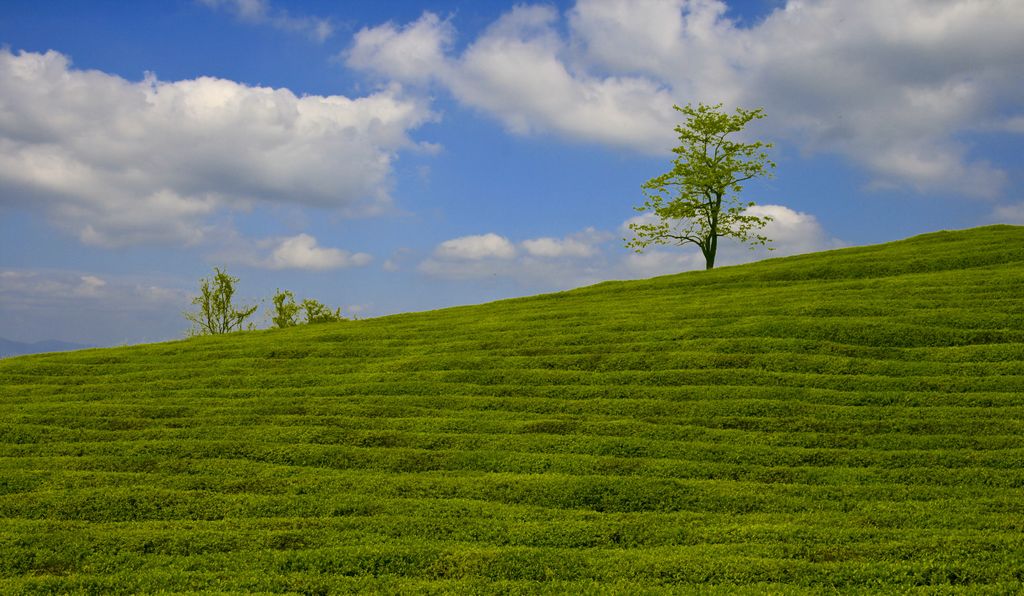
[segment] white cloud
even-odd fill
[[[435,249],[435,257],[447,260],[478,260],[490,258],[501,259],[510,259],[516,255],[516,249],[508,239],[493,233],[466,236],[444,241]]]
[[[612,234],[590,227],[561,238],[543,237],[524,240],[516,244],[504,237],[491,233],[448,240],[438,245],[432,256],[419,264],[418,271],[430,277],[453,280],[486,279],[509,279],[528,287],[540,290],[564,289],[605,280],[609,270],[601,246],[613,238]]]
[[[413,83],[434,79],[448,87],[461,102],[499,118],[507,129],[518,134],[552,131],[574,138],[626,146],[649,152],[665,150],[671,146],[671,94],[659,83],[636,77],[598,77],[575,71],[560,58],[569,48],[556,32],[557,14],[551,7],[519,5],[492,25],[458,57],[448,57],[445,53],[453,35],[451,25],[426,12],[418,21],[399,29],[391,23],[360,31],[346,56],[349,66],[377,72],[395,80]],[[417,52],[415,60],[405,53],[412,50]]]
[[[584,257],[592,255],[594,250],[591,246],[571,240],[562,240],[545,237],[523,241],[523,246],[530,255],[538,257],[546,257],[575,256]]]
[[[326,248],[318,246],[315,238],[304,233],[296,236],[282,239],[273,250],[268,259],[262,262],[264,266],[274,269],[299,269],[320,270],[366,266],[372,259],[371,255],[364,253],[354,253],[334,248]]]
[[[675,97],[692,98],[715,102],[735,103],[740,92],[744,56],[751,50],[749,40],[726,16],[726,4],[711,0],[658,0],[639,2],[624,0],[578,1],[568,15],[570,36],[576,47],[578,56],[585,66],[597,70],[606,69],[614,72],[629,73],[659,81],[672,89]]]
[[[761,233],[773,241],[769,246],[774,248],[769,256],[782,256],[800,254],[841,247],[843,243],[836,239],[829,237],[814,215],[803,212],[795,211],[783,205],[756,205],[747,209],[745,213],[761,217],[771,217],[772,219],[763,229]]]
[[[431,13],[425,13],[419,20],[400,28],[391,23],[372,28],[364,28],[356,34],[353,47],[343,55],[348,64],[357,68],[377,70],[401,81],[422,82],[442,72],[446,64],[445,51],[450,45],[454,31],[450,24]]]
[[[223,8],[228,10],[236,16],[241,21],[253,24],[268,24],[278,29],[291,32],[304,34],[318,42],[323,42],[334,33],[334,28],[329,19],[305,16],[295,16],[284,10],[274,9],[268,0],[200,0],[201,3],[211,8]]]
[[[21,270],[6,270],[0,272],[0,305],[9,306],[22,306],[29,303],[32,298],[50,301],[57,299],[66,299],[75,294],[81,283],[81,275],[55,274],[47,272],[40,272]]]
[[[521,243],[526,252],[531,256],[543,258],[555,258],[566,257],[585,258],[595,256],[600,250],[598,245],[610,238],[609,234],[598,231],[592,227],[586,229],[579,233],[561,239],[557,238],[545,237],[525,240]]]
[[[1024,202],[1014,204],[1000,205],[994,209],[993,216],[993,220],[999,223],[1003,223],[1019,225],[1024,225]]]
[[[92,275],[84,275],[80,277],[80,284],[74,289],[73,293],[78,296],[92,297],[96,297],[100,296],[104,287],[107,286],[107,282],[102,278]]]
[[[579,0],[563,24],[554,8],[517,5],[458,53],[452,51],[453,28],[430,13],[403,29],[390,24],[360,32],[349,54],[349,64],[397,80],[416,83],[431,79],[448,88],[459,101],[498,118],[513,133],[549,132],[572,138],[660,153],[672,145],[673,103],[704,101],[767,108],[768,116],[756,132],[787,138],[806,151],[838,153],[870,171],[876,186],[908,186],[923,192],[939,190],[979,197],[995,197],[1005,187],[1006,173],[976,157],[961,138],[1000,111],[1024,102],[1019,63],[1024,47],[1019,23],[1024,22],[1024,3],[1008,0],[982,2],[967,0],[792,0],[750,28],[729,21],[725,3],[718,0]],[[1018,114],[1001,114],[1008,130],[1016,130]],[[417,59],[398,51],[415,51]]]
[[[407,132],[434,117],[421,102],[403,98],[396,87],[354,100],[343,96],[297,96],[288,90],[249,86],[232,81],[206,77],[167,83],[150,76],[136,83],[103,72],[72,69],[66,56],[53,51],[42,54],[0,50],[0,202],[46,211],[57,224],[74,233],[85,243],[108,246],[142,243],[193,243],[203,240],[209,218],[221,210],[272,202],[319,206],[350,214],[374,213],[390,208],[389,181],[397,151],[414,146]]]
[[[536,291],[560,290],[615,279],[636,279],[705,268],[705,260],[697,246],[653,246],[639,254],[625,249],[619,242],[622,237],[631,235],[628,223],[651,221],[655,216],[645,213],[626,220],[615,233],[589,228],[560,238],[546,237],[525,240],[519,243],[523,250],[513,252],[515,245],[506,238],[493,234],[463,237],[441,243],[430,258],[423,260],[418,267],[419,272],[430,277],[451,280],[474,280],[495,279],[510,280]],[[729,238],[720,238],[716,266],[733,265],[773,257],[778,257],[842,247],[844,243],[828,235],[814,216],[779,205],[761,205],[748,210],[753,214],[774,218],[764,229],[764,234],[773,240],[771,251],[761,247],[752,248]],[[488,243],[493,246],[489,250],[481,247]]]
[[[419,263],[418,270],[427,276],[444,279],[484,279],[491,278],[512,279],[522,284],[544,289],[569,287],[599,280],[599,275],[592,262],[601,255],[597,244],[607,239],[607,235],[589,228],[565,238],[541,238],[526,240],[520,243],[522,252],[508,239],[493,233],[456,238],[440,243],[431,257]]]
[[[68,271],[44,270],[1,270],[0,278],[0,302],[7,306],[19,305],[24,306],[58,303],[62,304],[85,300],[91,302],[118,297],[128,298],[135,296],[163,302],[179,302],[187,295],[182,291],[151,283],[142,284],[131,279],[119,278],[113,280],[93,274]]]
[[[0,336],[28,341],[55,339],[97,345],[111,345],[129,342],[164,340],[182,336],[186,325],[181,315],[189,303],[189,292],[175,287],[164,279],[142,278],[74,271],[20,270],[0,270]]]

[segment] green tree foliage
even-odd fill
[[[738,197],[744,182],[760,176],[770,176],[775,163],[769,160],[765,150],[773,145],[761,142],[743,143],[728,139],[729,135],[740,132],[750,121],[764,117],[763,109],[746,110],[738,107],[734,116],[722,112],[722,104],[708,105],[701,103],[696,106],[673,107],[686,116],[686,121],[675,128],[680,142],[670,171],[641,185],[646,201],[635,210],[655,215],[657,221],[631,223],[629,227],[635,235],[625,245],[639,252],[651,244],[698,245],[705,257],[707,270],[714,267],[719,237],[733,237],[752,246],[767,244],[770,240],[757,232],[772,218],[755,216],[745,212],[754,202],[741,202]]]
[[[336,322],[349,320],[341,314],[341,308],[333,309],[314,299],[304,299],[300,303],[296,303],[294,295],[291,291],[278,289],[272,300],[273,308],[271,315],[271,320],[275,328],[285,328],[303,324]]]
[[[300,305],[305,314],[305,322],[310,324],[317,323],[326,323],[343,321],[348,320],[341,315],[341,311],[340,307],[333,311],[325,305],[314,299],[304,299]]]
[[[210,278],[202,278],[200,284],[200,295],[193,298],[192,304],[199,307],[198,312],[187,312],[183,315],[193,324],[189,335],[205,335],[222,334],[243,329],[246,320],[257,310],[257,306],[237,308],[232,302],[238,278],[231,276],[224,270],[214,267],[214,275]]]
[[[277,328],[284,328],[294,326],[298,324],[298,315],[301,308],[296,304],[294,296],[291,291],[278,289],[272,300],[274,307],[272,318],[273,325]]]

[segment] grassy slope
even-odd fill
[[[682,590],[707,582],[733,593],[736,585],[795,589],[951,586],[1014,590],[1024,577],[1024,227],[999,226],[923,236],[900,242],[639,281],[607,283],[564,293],[363,321],[124,348],[25,357],[0,361],[0,593],[27,590],[476,590],[481,591]]]

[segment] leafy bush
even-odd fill
[[[294,296],[291,291],[286,290],[282,291],[278,289],[272,300],[274,307],[272,321],[275,328],[285,328],[294,326],[298,324],[298,315],[300,308],[295,302]]]
[[[304,299],[300,306],[305,314],[305,322],[309,324],[318,323],[323,323],[338,322],[348,320],[342,316],[340,307],[332,311],[330,308],[316,300],[312,299]]]

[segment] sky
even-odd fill
[[[1006,0],[581,0],[575,2],[187,0],[148,2],[6,0],[0,15],[0,337],[18,341],[58,340],[104,346],[184,338],[187,311],[201,279],[220,266],[238,278],[239,302],[267,305],[278,288],[341,308],[344,314],[362,318],[562,290],[612,279],[636,279],[704,267],[696,247],[653,247],[638,255],[623,246],[643,182],[670,169],[678,115],[672,105],[723,103],[725,109],[763,107],[768,117],[749,126],[745,138],[773,142],[774,178],[749,182],[740,196],[774,219],[764,232],[774,240],[771,253],[727,242],[720,248],[718,265],[894,240],[922,233],[1000,223],[1024,224],[1024,1]],[[253,322],[270,324],[262,308]]]

